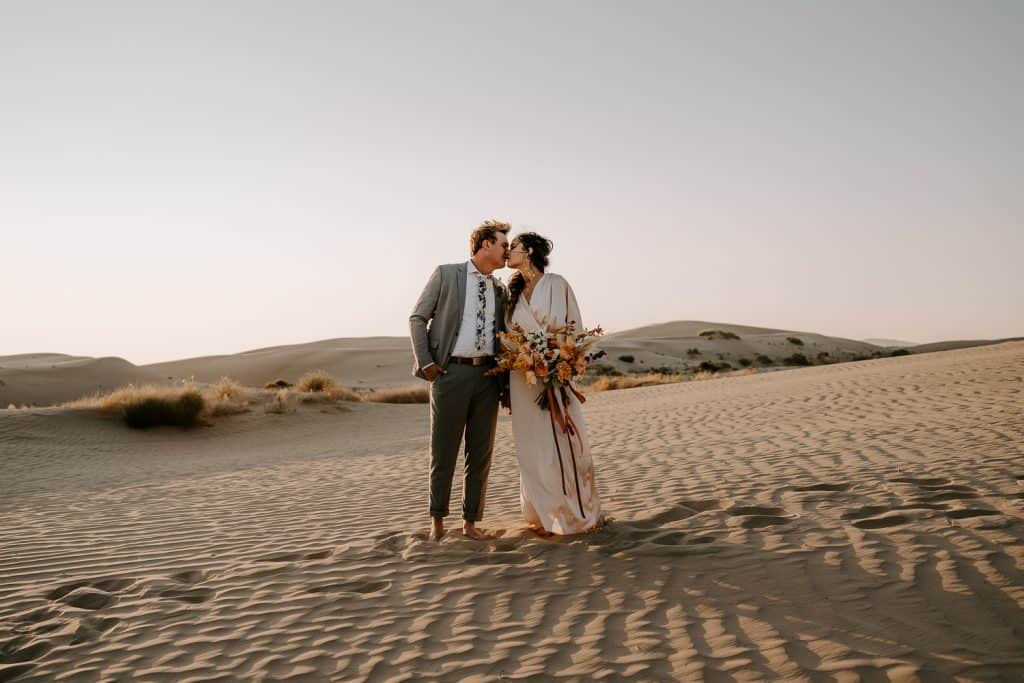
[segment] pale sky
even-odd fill
[[[131,2],[0,2],[0,271],[5,291],[0,308],[0,354],[44,352],[123,357],[138,364],[336,337],[407,334],[408,313],[435,264],[466,260],[468,233],[484,218],[500,218],[554,240],[551,268],[573,284],[587,322],[614,331],[679,318],[796,329],[853,338],[884,337],[918,341],[1024,335],[1024,3],[1018,2],[208,2]]]

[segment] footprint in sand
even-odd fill
[[[938,486],[950,483],[949,479],[941,477],[927,478],[903,477],[899,477],[888,480],[891,482],[902,483],[923,486]]]
[[[865,519],[853,522],[853,525],[862,529],[875,529],[892,527],[908,523],[910,519],[903,515],[889,515],[885,516]]]
[[[184,570],[186,571],[179,572],[170,576],[171,579],[179,583],[188,584],[195,584],[200,583],[208,579],[210,575],[209,572],[201,570]]]
[[[684,541],[686,534],[680,531],[672,531],[653,537],[650,542],[664,546],[672,546],[681,545]]]
[[[974,508],[947,511],[947,516],[953,519],[964,519],[976,517],[997,515],[1002,514],[997,510]]]
[[[352,582],[328,584],[310,587],[307,592],[314,593],[356,593],[366,595],[380,592],[391,587],[391,582],[385,581],[370,581],[366,582]]]
[[[932,503],[944,501],[959,500],[978,498],[980,494],[969,491],[954,490],[952,491],[945,491],[931,495],[918,497],[914,500],[920,503]]]
[[[45,641],[38,641],[23,647],[20,646],[25,642],[26,638],[22,637],[7,643],[0,649],[0,665],[15,664],[19,664],[33,661],[40,658],[52,649],[52,645]]]
[[[171,588],[158,592],[160,597],[179,601],[191,604],[198,604],[208,601],[215,593],[211,590],[203,588]]]
[[[105,579],[83,580],[60,585],[45,596],[48,600],[68,603],[67,597],[81,589],[89,589],[94,592],[106,594],[118,592],[134,583],[135,579],[125,578],[109,578]],[[86,602],[92,602],[87,597]],[[112,600],[114,596],[109,596]]]
[[[744,518],[740,524],[744,529],[755,529],[786,524],[790,522],[792,518],[781,516],[785,511],[782,507],[766,506],[735,506],[725,511],[730,515]]]
[[[72,644],[98,640],[103,633],[110,630],[121,621],[114,617],[88,617],[82,620],[73,637]]]
[[[793,490],[799,492],[814,492],[818,491],[823,492],[844,492],[849,490],[853,485],[849,483],[840,483],[836,484],[826,483],[819,483],[810,485],[794,487]]]

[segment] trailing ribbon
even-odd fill
[[[563,494],[567,495],[564,468],[559,442],[555,429],[556,423],[561,429],[563,434],[567,434],[567,441],[569,445],[577,497],[581,517],[585,517],[582,500],[579,480],[572,440],[572,436],[579,438],[579,431],[568,410],[568,395],[564,387],[561,387],[562,407],[556,399],[553,388],[547,387],[547,393],[548,405],[551,416],[552,434],[559,462]],[[573,393],[579,396],[578,392],[570,386]]]

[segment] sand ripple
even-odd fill
[[[636,680],[1007,680],[1024,678],[1024,343],[597,395],[586,406],[603,499],[614,520],[602,531],[571,539],[544,539],[520,527],[518,489],[508,421],[501,421],[486,524],[500,531],[497,540],[477,544],[451,532],[438,546],[425,539],[425,414],[422,406],[363,406],[341,415],[247,416],[203,432],[135,434],[73,414],[43,412],[0,418],[4,470],[0,510],[0,680],[497,680],[501,679]]]

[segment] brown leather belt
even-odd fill
[[[493,365],[495,361],[494,356],[470,357],[461,357],[453,356],[449,358],[450,363],[476,366]]]

